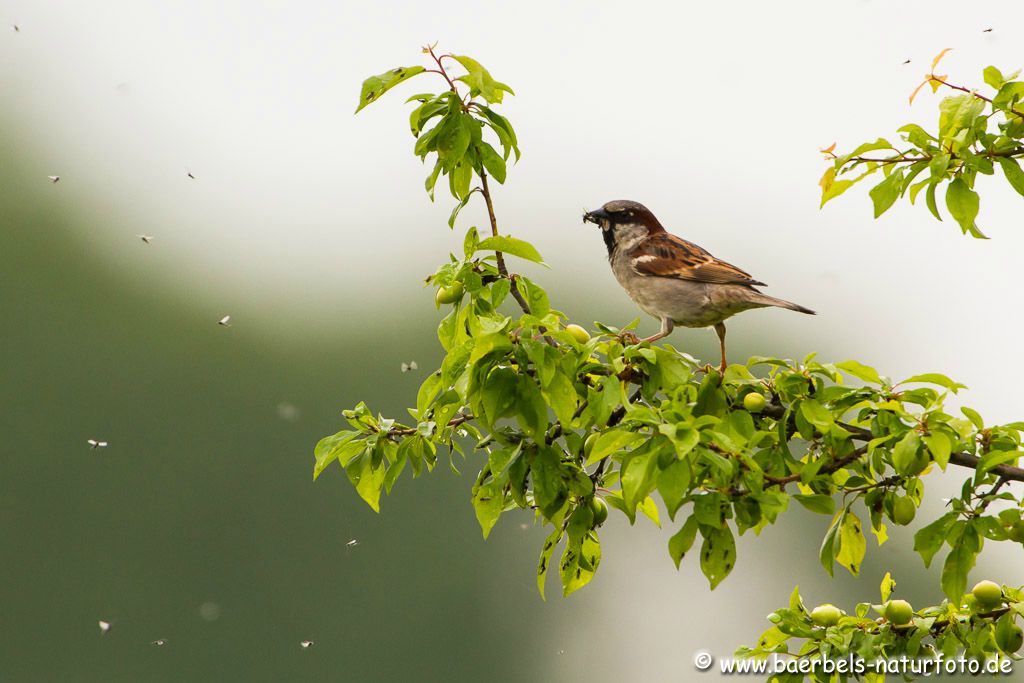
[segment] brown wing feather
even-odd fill
[[[637,259],[634,267],[637,272],[647,275],[718,284],[765,285],[751,277],[749,273],[716,258],[699,246],[668,233],[651,236],[633,255]]]

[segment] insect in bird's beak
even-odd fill
[[[584,212],[583,219],[584,223],[589,222],[600,225],[602,220],[610,220],[610,215],[602,208],[591,211]]]

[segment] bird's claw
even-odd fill
[[[633,333],[629,331],[623,331],[618,334],[618,339],[626,345],[634,345],[639,344],[641,340]]]

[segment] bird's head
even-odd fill
[[[638,202],[627,200],[614,200],[604,204],[601,208],[586,212],[583,217],[584,222],[590,222],[599,225],[610,256],[618,248],[626,249],[652,234],[666,231],[651,211]]]

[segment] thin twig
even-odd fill
[[[530,306],[519,290],[515,276],[509,274],[501,251],[496,251],[496,260],[499,273],[504,277],[510,280],[511,286],[511,292],[524,313],[531,314]],[[485,200],[492,232],[492,236],[498,237],[499,233],[491,196],[488,183],[488,177],[485,171],[481,168],[479,172],[482,184],[481,190]]]

